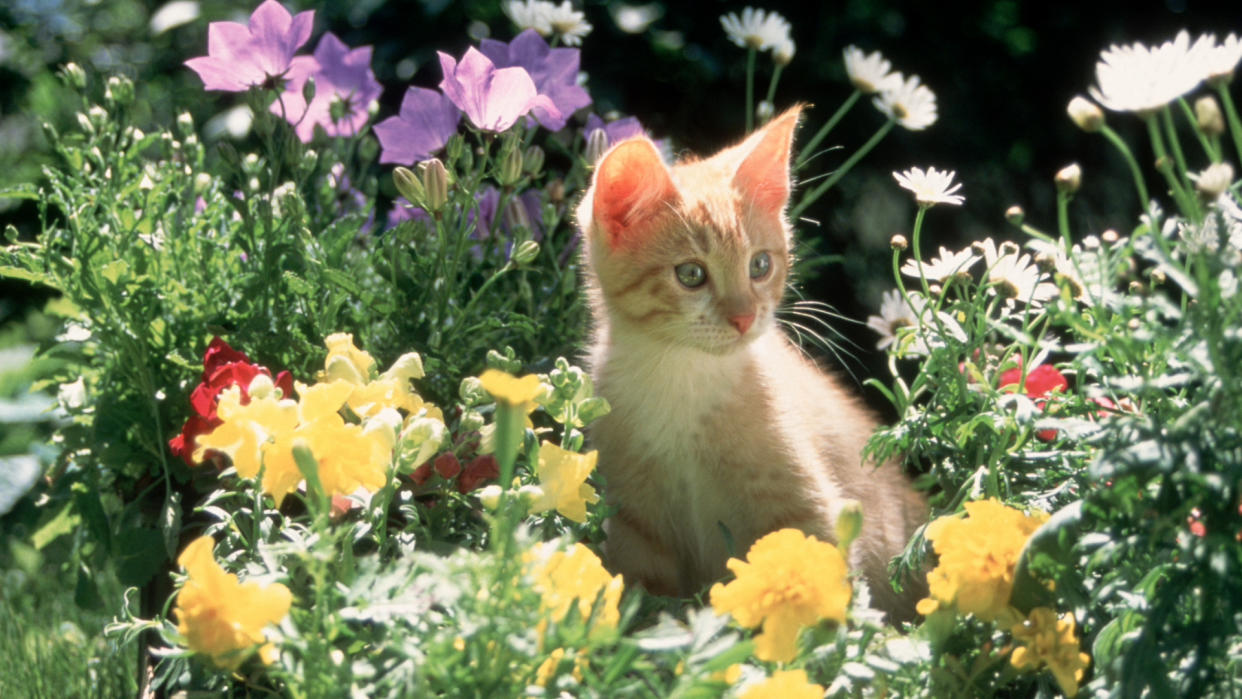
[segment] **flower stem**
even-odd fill
[[[861,97],[861,91],[855,89],[823,126],[816,133],[800,151],[794,167],[795,170],[802,169],[813,156],[815,149],[835,126]]]
[[[1056,202],[1058,230],[1068,252],[1072,244],[1070,233],[1068,219],[1068,206],[1070,198],[1069,193],[1058,189]]]
[[[895,124],[895,120],[890,119],[876,131],[872,137],[841,166],[830,174],[825,180],[804,196],[789,214],[790,220],[796,220],[802,212],[824,194],[883,139]]]
[[[1166,104],[1160,116],[1169,144],[1170,149],[1174,157],[1180,181],[1185,189],[1190,189],[1189,180],[1186,175],[1188,171],[1185,158],[1177,136],[1171,110]]]
[[[1184,98],[1179,98],[1178,103],[1182,110],[1184,115],[1191,126],[1193,131],[1200,142],[1207,156],[1212,163],[1218,163],[1222,160],[1218,142],[1213,142],[1204,132],[1193,110]]]
[[[769,82],[768,88],[765,100],[766,102],[774,107],[774,99],[776,90],[784,65],[777,63],[775,67]]]
[[[1217,90],[1221,98],[1230,130],[1231,135],[1238,153],[1239,163],[1242,164],[1242,123],[1239,119],[1238,113],[1227,88],[1227,84],[1223,82],[1217,85]]]
[[[1172,194],[1183,214],[1189,218],[1196,221],[1200,218],[1197,214],[1197,207],[1193,198],[1189,196],[1178,179],[1174,171],[1174,166],[1165,147],[1155,115],[1149,115],[1146,120],[1150,138],[1156,158],[1157,170],[1163,174],[1168,184]]]
[[[745,115],[745,131],[748,135],[753,129],[754,123],[754,76],[757,53],[757,49],[752,46],[748,49],[746,73],[746,92]]]
[[[1136,190],[1140,199],[1140,205],[1145,211],[1150,201],[1141,170],[1132,152],[1126,143],[1118,134],[1105,124],[1101,128],[1100,132],[1118,149],[1129,166],[1135,182]]]

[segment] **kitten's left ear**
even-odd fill
[[[802,109],[802,105],[794,105],[749,138],[758,141],[751,149],[738,168],[733,180],[734,187],[748,196],[751,203],[763,213],[780,217],[788,201],[791,189],[790,160],[793,135]]]

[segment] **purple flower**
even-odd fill
[[[477,209],[467,213],[467,221],[475,221],[475,230],[470,234],[470,238],[482,241],[488,241],[500,238],[505,245],[506,260],[512,252],[513,225],[519,216],[524,219],[532,239],[538,241],[542,239],[542,209],[540,196],[534,191],[527,191],[509,199],[506,208],[511,210],[504,213],[498,211],[500,200],[500,191],[489,185],[476,195]],[[470,253],[477,259],[481,259],[483,254],[483,245],[471,246]]]
[[[609,145],[614,145],[634,136],[642,135],[646,132],[636,117],[626,117],[609,122],[605,122],[597,115],[593,113],[587,117],[586,125],[583,132],[585,140],[589,140],[593,132],[602,128],[607,136]]]
[[[410,86],[404,95],[399,113],[376,124],[374,131],[382,147],[379,162],[410,165],[428,158],[443,146],[456,131],[462,114],[449,98],[435,90]]]
[[[543,126],[553,131],[561,130],[572,113],[591,104],[592,100],[586,90],[577,83],[580,61],[580,50],[573,48],[550,48],[546,41],[533,29],[527,29],[507,44],[498,40],[483,39],[479,50],[501,68],[514,66],[523,68],[530,74],[539,94],[548,97],[556,107],[560,114],[552,115],[538,105],[534,108],[535,115]]]
[[[299,139],[304,143],[312,141],[315,125],[322,126],[328,136],[352,136],[357,134],[369,119],[368,106],[379,98],[382,90],[370,66],[372,49],[366,46],[351,50],[329,31],[320,40],[312,56],[300,56],[293,58],[289,66],[287,88],[278,101],[271,104],[271,111],[288,119],[294,126]],[[305,101],[302,90],[309,76],[314,79],[315,93],[309,105]]]
[[[547,96],[539,94],[532,79],[525,69],[518,67],[496,68],[493,62],[475,48],[470,47],[459,63],[446,53],[438,52],[444,77],[439,87],[457,107],[462,110],[476,127],[487,131],[500,132],[507,130],[520,118],[538,106],[551,118],[560,118],[560,112]]]
[[[430,215],[423,209],[410,203],[404,197],[400,197],[393,202],[392,208],[389,211],[387,217],[387,228],[390,229],[405,221],[410,220],[420,221],[430,223],[432,219]]]
[[[233,22],[212,22],[208,29],[208,55],[187,60],[184,64],[197,72],[208,90],[243,91],[281,77],[288,71],[295,52],[308,40],[312,30],[314,11],[306,11],[293,16],[277,0],[265,0],[251,15],[248,26]]]

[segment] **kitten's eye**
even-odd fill
[[[771,260],[768,252],[760,252],[752,257],[749,268],[749,273],[751,278],[757,280],[762,279],[768,275],[771,269]]]
[[[701,264],[693,262],[687,262],[679,264],[675,268],[675,273],[678,280],[681,284],[687,288],[693,289],[703,285],[707,277],[706,271]]]

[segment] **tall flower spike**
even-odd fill
[[[212,22],[208,28],[208,55],[187,60],[184,64],[199,74],[206,90],[243,91],[283,77],[289,69],[295,52],[309,39],[312,30],[314,11],[306,11],[294,16],[276,0],[265,0],[251,15],[248,26],[233,22]]]
[[[918,76],[912,76],[908,79],[903,80],[900,73],[895,73],[893,85],[882,90],[873,100],[875,107],[905,128],[912,131],[922,130],[934,124],[937,119],[937,106],[935,94],[927,87],[921,84]]]

